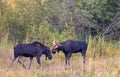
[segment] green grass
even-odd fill
[[[88,55],[94,58],[95,58],[99,57],[97,58],[102,57],[110,57],[119,56],[120,52],[119,53],[120,47],[120,41],[115,41],[117,42],[108,41],[110,42],[105,41],[105,38],[104,37],[100,38],[97,38],[97,41],[96,38],[92,38],[90,35],[87,39],[88,45],[88,50],[91,52],[87,52],[90,54]]]

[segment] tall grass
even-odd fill
[[[109,41],[106,41],[104,37],[98,38],[93,38],[90,36],[86,39],[88,43],[88,47],[89,53],[88,51],[89,54],[88,55],[94,58],[99,57],[108,57],[119,56],[120,52],[119,53],[120,47],[120,41],[113,42],[111,41],[107,42]]]
[[[43,56],[41,57],[41,61],[42,67],[38,69],[36,69],[37,65],[36,59],[33,59],[33,62],[30,70],[26,70],[20,65],[19,65],[17,61],[15,61],[12,67],[13,68],[9,68],[10,57],[13,57],[13,46],[14,46],[11,42],[10,44],[6,43],[1,43],[0,46],[0,77],[119,77],[120,75],[120,50],[120,42],[115,43],[111,42],[106,42],[104,38],[99,38],[97,41],[96,39],[89,36],[89,38],[87,38],[88,46],[87,55],[87,59],[85,67],[85,72],[82,72],[82,57],[79,53],[77,54],[72,55],[71,60],[70,58],[70,63],[71,63],[68,69],[69,70],[65,70],[65,63],[64,58],[65,60],[64,54],[61,52],[54,55],[53,54],[53,58],[51,61],[47,60],[45,60],[45,56]],[[28,67],[29,63],[29,59],[23,58],[22,60]]]

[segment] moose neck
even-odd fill
[[[62,46],[60,46],[58,50],[59,51],[64,51],[64,47]]]

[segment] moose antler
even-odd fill
[[[53,38],[52,47],[53,48],[55,46],[56,42],[55,38],[54,40]]]
[[[53,39],[53,45],[55,45],[55,39]]]

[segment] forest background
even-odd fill
[[[36,40],[38,40],[42,42],[47,44],[50,43],[54,38],[58,41],[63,41],[67,39],[86,39],[90,36],[94,38],[100,38],[104,37],[106,42],[107,41],[119,41],[120,39],[120,35],[119,37],[120,31],[120,1],[118,0],[73,0],[75,1],[69,0],[0,0],[0,41],[16,43],[17,42],[26,42],[24,41],[30,42]]]

